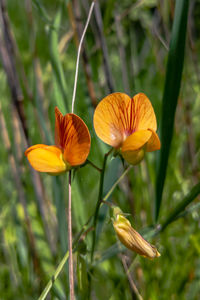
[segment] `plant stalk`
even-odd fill
[[[74,106],[76,94],[77,85],[78,75],[79,67],[79,63],[81,51],[83,41],[89,24],[92,13],[95,3],[95,1],[93,1],[90,7],[90,8],[87,19],[82,35],[80,41],[78,49],[78,51],[76,65],[75,77],[74,81],[74,85],[72,101],[72,114],[74,111]]]
[[[95,245],[96,241],[96,228],[99,212],[100,206],[102,202],[103,187],[105,171],[107,159],[110,153],[112,152],[113,148],[111,148],[104,156],[103,164],[101,173],[100,180],[99,190],[98,199],[95,210],[94,217],[93,228],[94,228],[92,241],[91,258],[91,263],[93,262],[94,252]]]
[[[63,268],[65,264],[69,257],[69,251],[67,251],[67,252],[58,266],[55,272],[47,284],[45,288],[42,293],[38,299],[39,300],[44,300],[49,292],[53,285]],[[132,167],[133,166],[129,166],[118,179],[113,185],[106,195],[104,197],[101,202],[101,204],[105,204],[104,203],[108,204],[106,201],[112,193],[113,191],[119,183],[129,171]],[[86,233],[88,230],[88,228],[87,228],[89,224],[92,220],[93,219],[93,215],[92,215],[83,226],[81,230],[78,234],[76,238],[74,238],[73,245],[74,252],[76,251],[76,247],[82,235]]]
[[[72,223],[71,206],[71,169],[69,172],[69,177],[68,194],[68,213],[67,211],[68,217],[68,241],[69,259],[69,277],[70,295],[70,300],[74,300],[75,299],[74,292],[74,283],[73,266],[73,262],[72,245]]]

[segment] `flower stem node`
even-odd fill
[[[113,226],[118,237],[122,244],[129,249],[133,251],[146,258],[153,259],[160,256],[160,254],[157,250],[156,247],[147,242],[137,231],[133,229],[130,222],[125,217],[123,213],[118,206],[113,209]]]

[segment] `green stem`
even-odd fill
[[[49,281],[46,286],[42,293],[38,299],[39,300],[43,300],[45,299],[47,295],[54,283],[64,266],[69,256],[69,251],[67,251],[67,252],[58,266],[54,274]]]
[[[129,166],[122,174],[118,179],[113,185],[111,188],[102,200],[102,202],[105,202],[110,196],[116,187],[119,183],[125,176],[130,170],[133,166]]]
[[[71,169],[69,172],[69,177],[68,194],[68,240],[69,258],[69,277],[70,295],[70,300],[74,300],[75,299],[74,292],[74,280],[73,263],[73,259],[72,242],[72,222],[71,205]]]
[[[42,293],[38,299],[39,300],[43,300],[45,299],[47,295],[54,283],[58,276],[62,270],[64,266],[68,259],[69,255],[69,251],[68,250],[60,263],[57,268],[54,274],[47,284],[45,288]],[[74,240],[73,243],[73,249],[75,252],[75,248],[80,239],[80,238],[85,231],[88,230],[87,227],[90,222],[92,219],[92,217],[90,217],[87,222],[86,222],[77,236]]]
[[[67,250],[67,252],[58,266],[54,274],[47,284],[45,288],[42,293],[38,299],[39,300],[44,300],[52,287],[55,281],[59,275],[63,268],[69,256],[69,252]],[[102,203],[106,201],[109,197],[113,191],[119,183],[130,170],[132,167],[133,166],[129,166],[118,179],[112,186],[111,188],[101,201]],[[92,215],[83,226],[80,232],[78,233],[73,242],[73,251],[76,251],[76,246],[84,232],[88,230],[87,228],[93,217]]]
[[[94,164],[94,163],[87,159],[86,164],[89,164],[94,168],[100,172],[102,172],[102,169],[101,169]]]
[[[168,216],[164,222],[160,224],[155,228],[150,231],[144,235],[142,235],[146,238],[154,237],[156,236],[165,230],[168,226],[169,225],[178,219],[185,216],[186,215],[196,209],[200,207],[200,203],[198,203],[192,206],[186,210],[186,207],[199,195],[200,191],[200,182],[196,184],[191,190],[175,208],[172,213]]]
[[[163,231],[168,225],[174,221],[175,221],[179,214],[183,212],[185,210],[186,206],[190,204],[198,195],[200,192],[200,182],[196,184],[191,190],[184,198],[175,208],[173,212],[169,215],[165,222],[164,221],[161,225],[160,231]]]
[[[101,173],[100,180],[99,190],[98,199],[95,210],[94,217],[93,226],[94,228],[92,241],[91,258],[91,263],[93,262],[94,252],[96,240],[96,227],[99,213],[99,209],[102,201],[103,187],[105,171],[107,159],[110,153],[112,152],[113,148],[111,148],[104,156],[103,164]]]

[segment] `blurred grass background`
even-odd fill
[[[129,283],[123,262],[130,266],[131,275],[143,299],[200,299],[200,244],[199,185],[200,135],[199,126],[200,104],[200,46],[198,37],[200,33],[200,0],[157,1],[153,0],[127,1],[97,1],[86,36],[81,58],[75,109],[75,113],[82,117],[89,128],[93,140],[89,159],[98,166],[102,166],[103,156],[109,148],[96,138],[92,123],[95,105],[107,94],[116,91],[125,92],[131,96],[142,91],[150,98],[155,110],[163,148],[158,153],[149,153],[141,164],[133,168],[118,186],[110,199],[124,211],[131,214],[129,218],[135,229],[146,235],[147,239],[158,247],[161,257],[152,261],[139,257],[124,249],[122,253],[116,246],[116,238],[109,217],[107,208],[101,208],[98,226],[98,241],[95,254],[95,266],[92,275],[91,299],[138,299]],[[0,157],[0,299],[37,299],[67,250],[67,229],[65,209],[67,201],[67,176],[57,177],[37,173],[30,168],[23,153],[28,145],[43,143],[52,144],[54,139],[54,109],[57,104],[63,114],[70,112],[78,44],[87,16],[90,4],[89,0],[31,0],[0,0],[0,138],[1,142]],[[98,194],[99,173],[89,165],[76,171],[72,186],[73,220],[73,231],[75,236],[94,212]],[[80,280],[76,285],[77,299],[86,299],[89,287],[91,236],[89,232],[85,239],[88,254],[78,253],[76,263]],[[119,159],[108,160],[104,188],[104,195],[122,173],[124,167]],[[67,299],[68,287],[67,267],[65,267],[46,299]]]

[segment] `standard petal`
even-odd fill
[[[25,151],[25,155],[26,155],[29,162],[34,169],[40,172],[45,172],[56,175],[57,174],[64,172],[70,167],[66,165],[62,158],[62,152],[58,147],[54,146],[49,146],[41,144],[37,144],[29,148]]]
[[[155,151],[160,149],[161,145],[160,140],[156,132],[152,130],[149,130],[153,133],[152,134],[146,145],[145,151],[146,150],[148,152],[150,152]]]
[[[122,144],[126,137],[133,132],[131,111],[132,107],[131,102],[132,104],[132,99],[127,95],[123,93],[113,93],[104,98],[98,105],[95,110],[93,122],[95,131],[98,137],[104,142],[112,146],[112,147],[119,148]]]
[[[139,93],[133,97],[133,106],[132,111],[133,109],[132,115],[134,116],[135,120],[134,126],[136,131],[140,130],[144,130],[151,129],[155,131],[157,130],[157,123],[155,114],[151,103],[147,96],[143,93]]]
[[[64,153],[64,160],[70,164],[71,166],[75,166],[83,164],[87,158],[88,155],[90,150],[91,140],[89,131],[86,125],[81,118],[74,114],[70,113],[71,114],[67,114],[64,116],[63,125],[63,133]]]

